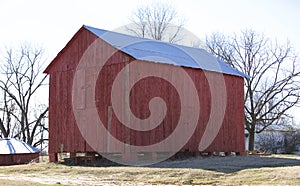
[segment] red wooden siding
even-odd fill
[[[83,152],[87,150],[87,149],[91,150],[85,142],[77,126],[72,110],[72,96],[71,98],[72,92],[71,91],[73,78],[76,67],[80,58],[83,54],[85,50],[96,38],[94,35],[81,29],[71,40],[67,45],[58,55],[54,60],[52,64],[45,71],[50,74],[49,106],[49,153],[65,151],[66,152]],[[84,34],[81,32],[85,32]]]
[[[39,162],[39,153],[22,153],[20,154],[1,154],[0,157],[0,165],[11,165],[24,164],[29,163],[33,161],[35,162]]]
[[[129,143],[137,146],[154,144],[166,138],[176,128],[179,118],[181,110],[180,105],[180,98],[174,87],[168,81],[155,77],[150,77],[143,79],[134,85],[130,92],[130,103],[131,111],[138,117],[142,119],[149,116],[149,111],[148,104],[152,97],[161,97],[165,102],[168,109],[165,117],[161,124],[152,130],[143,132],[130,129],[120,123],[112,110],[111,126],[107,125],[109,110],[111,103],[111,92],[112,84],[116,76],[125,66],[125,62],[134,60],[129,56],[119,51],[111,57],[101,71],[97,81],[95,102],[97,106],[99,116],[101,120],[110,131],[112,135],[121,141]],[[49,126],[49,153],[56,153],[61,151],[68,152],[89,152],[94,151],[84,140],[77,126],[74,115],[72,111],[72,83],[75,70],[84,51],[97,37],[85,29],[81,29],[71,40],[58,56],[54,60],[45,71],[50,74]],[[193,81],[198,92],[200,104],[200,114],[197,127],[193,135],[181,151],[197,152],[200,141],[208,121],[211,109],[211,94],[208,81],[204,73],[216,76],[224,76],[227,92],[226,111],[221,129],[213,142],[205,151],[210,152],[216,151],[244,153],[244,125],[243,78],[235,76],[227,75],[211,72],[204,72],[200,69],[187,68],[183,68],[189,75]],[[105,42],[101,42],[101,51],[94,55],[100,55],[112,47]],[[139,61],[145,65],[161,66],[166,64],[154,63]],[[178,67],[168,65],[170,73],[174,73]],[[128,132],[130,132],[130,142],[126,141]],[[184,89],[186,85],[185,82],[179,82]],[[141,69],[130,69],[130,72],[138,71]],[[115,151],[114,147],[110,147],[111,152]],[[106,140],[101,142],[105,144]]]

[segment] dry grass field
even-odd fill
[[[34,185],[38,186],[43,185],[300,185],[300,156],[292,155],[274,155],[270,156],[247,156],[225,157],[198,157],[180,160],[166,161],[152,166],[146,167],[112,166],[100,167],[72,166],[43,162],[25,165],[5,166],[0,167],[0,185],[12,186],[23,185]]]

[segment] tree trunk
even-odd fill
[[[249,140],[248,147],[249,151],[253,151],[254,150],[254,146],[255,134],[254,132],[249,132]]]
[[[4,126],[4,124],[2,120],[0,118],[0,131],[5,139],[6,138],[7,138],[9,134],[7,132]]]

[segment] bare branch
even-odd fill
[[[176,10],[168,3],[161,3],[157,4],[153,3],[153,4],[147,6],[143,6],[138,8],[134,11],[132,16],[130,20],[133,24],[126,27],[126,28],[129,33],[139,37],[152,39],[166,41],[172,43],[176,43],[182,39],[180,34],[183,28],[184,24],[184,19],[179,20]]]

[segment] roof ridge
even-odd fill
[[[172,45],[184,46],[185,47],[198,49],[198,48],[182,45],[176,44],[174,43],[170,43],[165,41],[152,39],[150,38],[144,38],[136,36],[123,33],[114,31],[107,30],[94,27],[86,25],[83,25],[84,28],[90,29],[94,29],[103,31],[115,34],[122,35],[128,37],[137,38],[135,39],[143,40],[152,41],[156,42],[161,43]]]

